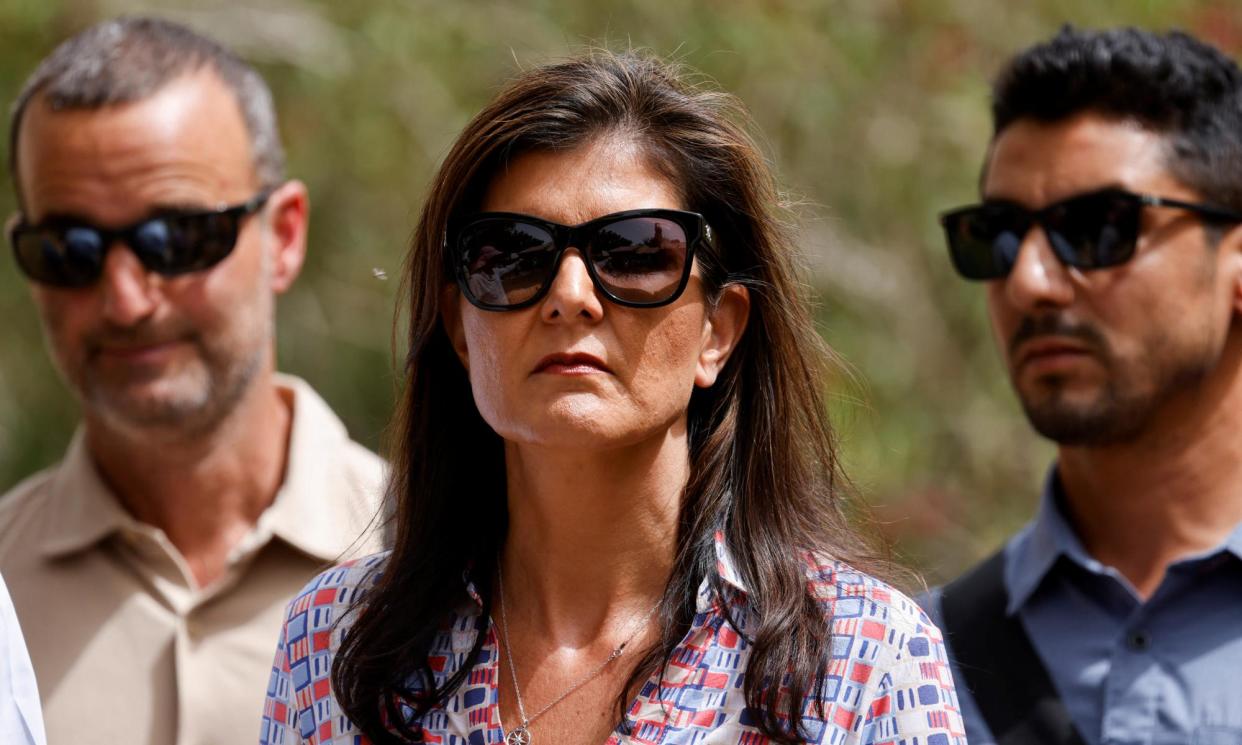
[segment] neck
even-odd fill
[[[268,371],[256,377],[253,385],[216,427],[189,437],[167,432],[121,431],[89,416],[85,420],[88,448],[104,479],[123,506],[135,519],[161,529],[186,561],[197,587],[206,587],[224,576],[230,552],[247,534],[274,499],[283,480],[292,415],[292,402],[285,400]]]
[[[1232,336],[1221,361],[1207,381],[1181,392],[1163,406],[1137,439],[1128,442],[1098,447],[1060,447],[1059,473],[1066,494],[1070,516],[1087,551],[1098,560],[1119,570],[1145,599],[1159,587],[1169,564],[1190,554],[1206,551],[1220,544],[1242,520],[1242,430],[1238,430],[1235,413],[1242,407],[1242,344]]]
[[[505,446],[510,524],[502,560],[510,617],[523,617],[545,633],[571,644],[622,633],[634,620],[646,614],[662,595],[673,565],[680,503],[689,475],[688,447],[684,421],[652,440],[614,450],[566,453],[512,444]]]

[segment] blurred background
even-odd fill
[[[981,288],[953,276],[935,220],[939,211],[974,200],[976,176],[989,134],[988,82],[1012,53],[1055,32],[1060,25],[1178,27],[1211,41],[1235,57],[1242,55],[1242,6],[1235,0],[1048,0],[1017,2],[989,0],[504,0],[161,0],[0,0],[0,97],[8,106],[39,59],[67,36],[99,19],[121,13],[150,12],[185,22],[229,45],[260,68],[275,92],[292,175],[308,183],[312,199],[311,252],[303,276],[279,306],[279,366],[310,381],[344,418],[355,438],[379,449],[398,382],[391,346],[395,295],[403,250],[430,175],[462,125],[514,71],[594,45],[648,48],[696,67],[747,103],[797,213],[822,333],[848,365],[825,384],[831,393],[848,471],[903,560],[936,583],[993,549],[1031,515],[1053,449],[1032,434],[1011,394],[988,333]],[[75,405],[48,362],[25,284],[7,254],[0,264],[0,492],[60,458],[77,418]],[[0,191],[0,215],[12,213],[14,199],[7,183]]]

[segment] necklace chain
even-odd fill
[[[626,647],[646,625],[659,606],[658,602],[643,617],[640,622],[634,629],[608,656],[603,662],[587,674],[581,677],[556,697],[532,715],[527,716],[518,681],[510,643],[509,627],[504,592],[503,572],[498,561],[497,566],[498,592],[501,616],[502,641],[508,664],[521,723],[504,737],[504,745],[530,745],[532,739],[528,725],[580,688],[598,676],[616,659],[622,655]],[[501,720],[500,724],[503,733],[504,726]]]

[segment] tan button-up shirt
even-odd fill
[[[0,498],[0,572],[8,584],[33,663],[41,696],[49,745],[232,745],[257,741],[272,657],[287,603],[317,571],[345,556],[364,555],[381,549],[382,460],[350,439],[342,423],[307,383],[281,375],[277,382],[294,405],[286,475],[274,502],[232,554],[226,576],[206,589],[197,587],[185,560],[160,529],[134,520],[102,482],[79,430],[61,464],[31,477]]]

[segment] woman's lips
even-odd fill
[[[545,356],[540,360],[533,370],[533,374],[545,373],[561,375],[582,375],[611,372],[605,364],[597,357],[583,353],[558,353]]]

